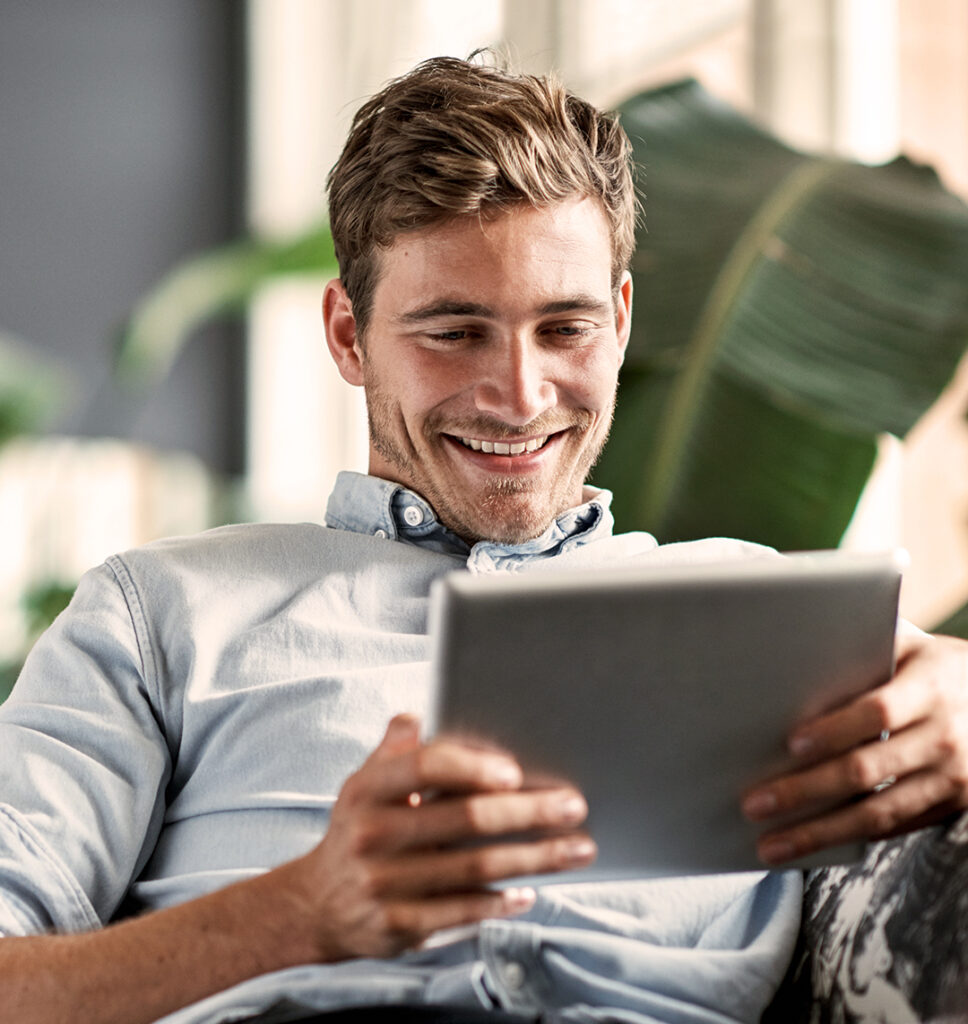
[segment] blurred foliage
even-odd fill
[[[171,270],[136,307],[122,329],[118,342],[117,366],[121,379],[143,385],[166,373],[180,350],[200,325],[217,316],[242,312],[260,288],[273,278],[297,274],[339,275],[328,225],[321,225],[294,239],[280,242],[254,237],[198,255]]]
[[[48,362],[28,350],[25,344],[7,334],[0,333],[0,446],[18,435],[38,430],[47,425],[62,408],[68,391],[66,378]],[[0,663],[0,701],[6,698],[15,681],[21,665],[21,661]],[[29,618],[35,602],[41,598],[41,590],[46,592],[51,588],[42,588],[23,596],[23,606]],[[37,621],[46,625],[46,613],[38,608],[36,619],[32,618],[30,627],[32,635]]]
[[[52,365],[27,349],[25,344],[6,334],[0,333],[0,445],[19,434],[36,430],[48,423],[63,406],[67,390],[65,379]]]
[[[935,632],[946,635],[968,638],[968,603],[961,608],[932,629]]]
[[[53,581],[35,586],[25,593],[21,603],[26,619],[28,634],[34,639],[40,635],[68,605],[77,585]]]
[[[25,617],[27,634],[26,653],[41,634],[67,606],[73,595],[77,585],[56,581],[50,581],[32,587],[22,595],[20,605]],[[23,658],[15,661],[0,663],[0,702],[7,698],[23,665]]]

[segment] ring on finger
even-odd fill
[[[878,793],[890,787],[896,783],[897,779],[896,775],[893,774],[889,775],[879,783],[872,788],[871,793]]]
[[[896,775],[892,774],[886,777],[871,789],[871,793],[878,793],[892,786],[897,780]],[[890,730],[885,728],[881,730],[879,737],[880,742],[886,742],[891,736]]]

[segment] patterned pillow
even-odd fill
[[[871,845],[865,859],[856,865],[812,871],[807,878],[800,935],[787,977],[763,1019],[764,1024],[902,1024],[931,1021],[937,1024],[968,1021],[968,817],[967,813],[946,824]]]

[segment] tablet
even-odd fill
[[[546,876],[545,881],[609,879],[764,869],[754,850],[759,827],[741,816],[740,795],[750,786],[791,766],[784,741],[795,724],[891,678],[902,557],[821,552],[698,565],[476,574],[456,571],[435,582],[431,595],[431,635],[434,688],[427,730],[469,736],[513,753],[526,772],[526,785],[569,779],[585,794],[589,807],[587,827],[600,848],[596,864],[570,876]],[[804,858],[792,867],[841,863],[861,856],[862,843]]]

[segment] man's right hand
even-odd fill
[[[347,780],[332,811],[330,827],[321,843],[308,854],[202,897],[86,933],[0,938],[3,1018],[30,1024],[103,1024],[104,1020],[144,1024],[254,976],[306,963],[393,954],[417,945],[437,929],[524,911],[535,899],[531,889],[490,890],[491,882],[586,865],[594,858],[595,846],[578,828],[586,815],[585,800],[572,788],[523,791],[521,769],[507,756],[446,738],[422,745],[414,718],[394,718],[382,742],[357,773]],[[523,840],[514,834],[525,832],[539,837]]]
[[[421,744],[417,719],[400,715],[391,721],[382,741],[360,769],[346,781],[335,804],[325,839],[300,862],[305,898],[317,911],[317,959],[325,962],[360,956],[384,957],[418,945],[437,930],[528,910],[536,896],[530,888],[510,887],[498,891],[488,886],[516,876],[541,874],[585,866],[595,858],[595,843],[579,828],[588,810],[582,795],[572,788],[522,790],[522,769],[507,755],[444,737]]]

